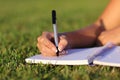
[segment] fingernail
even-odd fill
[[[115,44],[111,42],[109,42],[105,45],[109,47],[107,48],[111,48],[115,46]]]
[[[58,47],[58,50],[61,51],[62,51],[61,47]]]

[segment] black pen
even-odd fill
[[[56,11],[54,10],[52,10],[52,21],[54,33],[54,39],[55,45],[57,49],[56,55],[59,56],[58,43],[58,35],[56,22]]]

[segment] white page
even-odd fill
[[[113,43],[109,42],[107,44],[98,49],[93,51],[93,53],[88,56],[88,60],[89,64],[93,64],[94,59],[98,56],[102,54],[106,51],[108,51],[115,47],[116,47]]]
[[[120,67],[120,46],[117,46],[111,49],[106,51],[99,56],[95,59],[94,58],[94,62],[92,63],[96,64],[109,66],[113,66]]]
[[[45,57],[41,55],[36,55],[32,57],[26,59],[26,62],[31,63],[40,63],[47,64],[62,65],[84,65],[88,64],[88,58],[87,60],[88,56],[89,55],[93,53],[93,52],[98,50],[98,49],[102,47],[94,47],[96,48],[91,48],[77,49],[72,49],[68,50],[68,54],[66,55],[61,56],[57,57],[58,56],[52,57]]]

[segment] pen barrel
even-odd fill
[[[54,35],[54,39],[56,47],[58,47],[58,36],[57,25],[55,24],[53,24]]]
[[[56,22],[56,11],[54,10],[52,10],[52,21],[54,33],[54,39],[55,45],[57,49],[56,55],[59,56],[58,43],[58,34]]]

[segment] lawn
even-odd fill
[[[120,69],[115,67],[101,66],[57,66],[53,65],[33,64],[29,64],[25,62],[25,58],[32,56],[36,54],[40,54],[36,46],[37,41],[37,37],[44,31],[52,31],[51,16],[51,10],[54,9],[57,11],[57,17],[59,32],[63,32],[75,30],[81,28],[90,24],[95,21],[102,12],[109,0],[76,0],[72,1],[68,0],[59,0],[61,1],[53,0],[0,0],[0,80],[119,80],[120,78]]]

